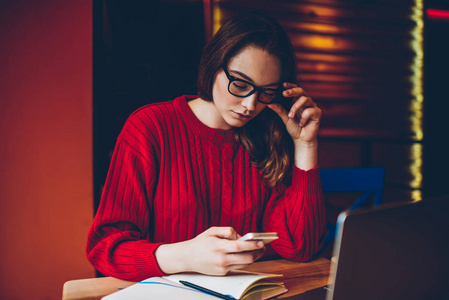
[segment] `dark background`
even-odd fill
[[[171,100],[183,94],[196,94],[197,68],[203,47],[219,10],[222,19],[234,12],[259,2],[259,8],[282,18],[293,37],[299,54],[299,77],[323,110],[323,123],[320,138],[320,155],[321,167],[363,167],[378,166],[386,168],[385,201],[407,200],[447,193],[449,158],[449,140],[447,120],[449,70],[449,20],[429,18],[424,14],[424,74],[422,82],[424,91],[423,124],[424,139],[415,139],[408,123],[409,110],[406,78],[410,75],[409,66],[404,63],[411,54],[410,48],[397,49],[407,42],[407,31],[411,25],[409,18],[414,1],[374,1],[340,0],[328,6],[342,15],[332,18],[311,13],[324,5],[322,1],[203,1],[132,1],[104,0],[93,2],[93,106],[94,140],[94,208],[98,205],[116,139],[128,116],[136,109],[149,103]],[[343,42],[328,52],[301,44],[300,37],[312,33],[298,25],[291,25],[297,14],[301,20],[322,25],[335,25],[336,21],[348,33],[329,33],[330,37]],[[328,64],[333,71],[323,77],[316,71],[321,61],[305,61],[302,57],[332,55],[347,62]],[[416,161],[412,154],[417,146],[422,146],[422,165],[418,163],[423,180],[417,185],[410,184],[414,175],[410,170]],[[449,10],[448,1],[424,1],[424,11],[428,8]],[[352,49],[344,43],[352,40],[356,46]],[[405,42],[397,42],[405,37]],[[394,68],[395,64],[403,68]],[[378,67],[380,61],[383,68]]]

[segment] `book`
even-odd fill
[[[183,299],[190,300],[188,299],[203,300],[217,300],[219,298],[184,286],[165,279],[160,277],[153,277],[137,283],[131,286],[121,289],[116,292],[102,298],[102,300],[146,300],[151,299],[164,300]]]
[[[182,273],[161,277],[152,277],[101,299],[106,300],[137,299],[148,299],[149,295],[153,299],[181,299],[216,300],[220,298],[225,299],[254,300],[270,299],[280,295],[288,291],[283,284],[279,280],[283,275],[259,273],[242,271],[233,271],[225,276],[212,276],[194,273]]]
[[[225,296],[230,296],[230,299],[240,299],[244,300],[261,299],[269,299],[286,292],[287,290],[281,281],[274,280],[281,278],[283,275],[258,273],[242,271],[233,271],[225,276],[211,276],[194,273],[183,273],[162,277],[166,279],[178,283],[182,281],[201,287]]]

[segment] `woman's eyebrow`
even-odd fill
[[[253,78],[251,78],[245,74],[239,71],[235,70],[229,70],[232,71],[234,73],[235,73],[242,77],[246,80],[251,82],[253,83],[255,82],[251,79]]]
[[[250,77],[245,74],[239,71],[235,70],[230,69],[232,70],[228,70],[238,75],[248,81],[254,84],[254,81]],[[276,83],[272,83],[270,84],[264,85],[264,87],[267,86],[279,85],[282,83],[278,82],[274,82]]]

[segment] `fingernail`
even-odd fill
[[[289,112],[288,117],[291,118],[293,117],[293,113],[291,112]]]
[[[265,244],[261,241],[257,242],[257,244],[258,247],[263,247],[264,245]]]

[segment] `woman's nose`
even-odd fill
[[[243,98],[242,102],[242,106],[246,108],[245,109],[249,111],[253,111],[256,109],[257,103],[258,92],[256,92],[251,95],[247,97]]]

